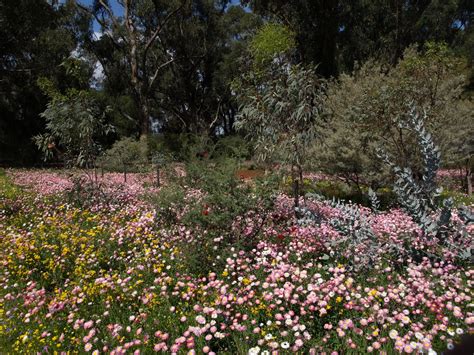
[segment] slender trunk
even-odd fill
[[[129,43],[129,50],[128,57],[130,65],[130,77],[131,85],[134,91],[136,101],[140,114],[140,136],[146,136],[149,132],[150,127],[149,122],[149,109],[147,97],[147,93],[145,89],[143,80],[148,80],[148,78],[142,78],[140,79],[138,59],[138,43],[135,25],[133,22],[132,14],[130,12],[131,1],[129,0],[125,2],[124,10],[125,8],[125,23],[128,35]]]
[[[304,187],[303,170],[301,166],[298,166],[298,170],[300,183],[300,194],[304,195],[303,196],[303,199],[305,205],[306,203],[306,195]]]
[[[294,207],[297,208],[299,207],[300,186],[300,168],[298,167],[293,166],[292,169],[293,191],[294,203]],[[298,215],[296,212],[295,210],[295,214]]]
[[[142,93],[140,99],[139,97],[140,107],[140,136],[142,137],[146,137],[150,132],[150,112],[147,100]]]
[[[461,188],[465,190],[467,190],[467,184],[466,186],[467,180],[467,178],[465,181],[464,174],[464,170],[462,166],[460,166],[459,169],[459,176],[458,176]]]
[[[466,167],[466,177],[467,193],[468,195],[472,195],[473,191],[472,182],[472,173],[470,165],[470,161],[468,159]]]
[[[157,187],[160,187],[161,186],[160,175],[160,168],[158,164],[156,166],[156,183]]]

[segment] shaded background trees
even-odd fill
[[[472,116],[469,112],[472,103],[474,39],[472,27],[473,3],[465,0],[440,1],[436,0],[413,1],[377,0],[336,1],[224,0],[113,0],[21,1],[5,0],[0,5],[0,32],[3,39],[0,45],[0,162],[4,164],[34,164],[41,161],[41,155],[31,137],[47,132],[44,113],[50,99],[39,83],[48,81],[61,93],[72,89],[87,92],[101,111],[96,115],[115,128],[114,133],[100,144],[107,148],[120,138],[144,136],[177,137],[182,134],[204,136],[211,140],[228,135],[235,135],[234,126],[241,101],[233,88],[243,74],[261,74],[266,71],[255,65],[256,43],[261,26],[269,24],[288,32],[294,40],[291,51],[284,59],[288,64],[315,67],[318,76],[330,82],[328,96],[335,98],[342,96],[351,102],[339,112],[327,101],[325,111],[335,113],[326,127],[331,134],[326,142],[326,158],[347,157],[355,170],[367,163],[353,161],[358,148],[371,145],[360,139],[373,137],[373,133],[362,126],[354,127],[355,115],[369,115],[373,127],[382,127],[405,103],[400,102],[414,94],[422,101],[435,91],[425,106],[433,110],[433,115],[457,123],[445,129],[441,126],[432,127],[450,161],[471,161],[472,151],[470,141],[458,135],[466,131]],[[279,41],[269,36],[264,44],[270,51],[278,49]],[[395,139],[392,130],[381,129],[381,139]],[[443,49],[434,56],[426,57],[433,45]],[[340,139],[352,136],[351,144],[342,145]],[[339,168],[349,175],[350,169],[339,165],[345,158],[338,159]],[[337,138],[336,132],[346,129],[350,134]],[[380,94],[377,100],[370,99],[378,89]],[[72,70],[72,64],[79,66],[82,70]],[[451,141],[464,142],[453,147]]]
[[[43,129],[45,123],[38,115],[46,108],[47,98],[41,93],[36,84],[37,79],[46,75],[61,86],[67,86],[69,81],[65,76],[65,68],[60,65],[72,53],[76,46],[76,30],[85,24],[73,16],[74,9],[70,3],[60,7],[53,6],[45,1],[7,0],[0,3],[0,35],[2,39],[0,45],[0,161],[12,164],[32,164],[38,156],[31,137]]]
[[[293,1],[273,0],[245,0],[241,2],[246,4],[256,13],[266,18],[279,21],[287,26],[297,34],[298,53],[303,62],[319,63],[319,73],[324,76],[336,76],[342,71],[351,70],[356,62],[363,62],[370,58],[377,57],[389,58],[393,65],[401,56],[405,48],[415,43],[422,45],[428,41],[443,41],[465,54],[472,52],[472,19],[474,8],[471,1],[459,0],[442,1],[434,0],[415,1],[385,0],[368,1],[364,0],[339,0],[335,1],[323,0],[297,0]]]

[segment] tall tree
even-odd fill
[[[5,0],[0,2],[0,75],[0,162],[22,164],[33,163],[39,155],[30,138],[44,129],[44,121],[38,116],[46,108],[47,98],[41,93],[36,84],[39,77],[46,76],[50,78],[60,85],[67,85],[69,79],[65,79],[65,68],[59,65],[70,56],[76,45],[77,39],[74,32],[84,24],[80,18],[74,18],[69,2],[56,6],[44,0],[33,1],[23,0]]]
[[[250,6],[254,12],[268,18],[272,18],[281,22],[292,30],[296,35],[298,51],[302,61],[308,63],[312,62],[319,63],[318,72],[325,76],[331,76],[337,74],[337,63],[336,59],[337,39],[340,23],[340,14],[341,0],[297,0],[293,1],[273,0],[246,0],[241,2]]]
[[[259,22],[257,17],[247,12],[241,6],[229,6],[231,1],[194,0],[190,8],[184,14],[183,24],[179,27],[170,27],[163,39],[168,42],[175,54],[176,58],[172,65],[167,68],[167,72],[160,84],[159,99],[163,106],[164,111],[163,115],[166,119],[164,129],[170,131],[181,131],[197,133],[208,133],[212,135],[217,131],[227,133],[232,131],[234,117],[237,110],[229,85],[233,78],[240,75],[238,63],[238,59],[244,49],[243,45]]]
[[[273,0],[243,0],[242,2],[250,6],[252,10],[264,17],[280,21],[294,31],[297,35],[298,51],[303,62],[319,64],[318,72],[325,76],[334,76],[342,71],[351,70],[356,62],[363,62],[374,56],[389,58],[392,64],[396,63],[406,47],[412,44],[423,44],[431,40],[447,42],[450,46],[462,48],[466,53],[470,50],[464,46],[470,39],[474,6],[472,1],[460,0],[443,1],[439,0],[376,0],[372,1],[362,0],[297,0],[293,1]]]
[[[186,6],[186,0],[164,2],[147,0],[134,1],[130,0],[117,1],[123,8],[123,17],[115,13],[108,0],[95,0],[91,6],[87,7],[78,2],[78,7],[92,15],[100,26],[102,34],[108,38],[126,61],[132,95],[139,110],[139,118],[140,134],[146,136],[150,131],[150,100],[153,94],[157,80],[163,69],[175,60],[173,53],[166,48],[161,38],[162,33],[172,20],[176,20],[177,14]]]

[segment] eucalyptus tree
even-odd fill
[[[0,159],[0,163],[15,164],[31,164],[37,162],[38,153],[30,137],[44,130],[44,121],[37,116],[46,108],[47,99],[37,87],[36,82],[39,77],[45,76],[62,85],[68,85],[68,79],[64,74],[64,68],[59,65],[71,54],[78,44],[75,30],[85,25],[81,18],[74,18],[71,5],[67,2],[61,2],[61,5],[54,6],[44,0],[33,1],[25,0],[1,0],[0,5]]]
[[[254,86],[249,86],[240,92],[239,97],[242,103],[236,122],[236,127],[245,131],[254,142],[257,158],[261,161],[279,162],[285,167],[290,167],[293,187],[294,205],[299,206],[300,189],[303,181],[303,168],[309,149],[314,143],[319,134],[319,128],[324,120],[321,106],[323,95],[323,81],[317,77],[313,69],[297,65],[283,65],[272,71],[273,78],[263,83],[256,82]]]
[[[172,48],[176,58],[172,64],[166,68],[158,84],[157,97],[157,105],[162,112],[163,122],[163,131],[177,133],[183,132],[210,135],[231,133],[237,108],[229,83],[241,75],[239,64],[239,57],[245,50],[245,45],[250,39],[255,29],[260,23],[259,17],[246,11],[240,6],[232,5],[232,1],[193,0],[190,7],[179,13],[182,18],[178,27],[175,22],[169,26],[162,39]]]
[[[296,33],[297,51],[303,63],[319,64],[318,73],[326,77],[336,76],[342,72],[353,69],[354,65],[374,57],[389,59],[393,66],[402,56],[404,49],[413,44],[423,45],[429,41],[445,41],[450,47],[459,49],[472,56],[472,21],[474,10],[473,2],[468,0],[451,0],[447,1],[433,0],[395,0],[376,0],[372,1],[360,0],[241,0],[243,4],[247,5],[256,13],[267,19],[283,23]]]
[[[139,114],[139,120],[140,134],[144,136],[150,133],[151,109],[151,100],[158,80],[164,68],[171,64],[176,59],[173,51],[166,47],[165,43],[162,39],[163,32],[171,22],[180,20],[178,15],[190,3],[185,0],[163,2],[148,0],[120,0],[116,2],[122,7],[123,16],[115,11],[108,0],[95,0],[91,6],[85,6],[78,1],[77,5],[81,10],[90,14],[99,25],[105,41],[109,41],[117,52],[121,54],[121,59],[125,59],[131,93],[135,101]],[[105,69],[109,63],[99,57]]]
[[[77,84],[64,90],[50,79],[43,77],[38,80],[38,86],[49,99],[46,110],[40,114],[45,121],[45,132],[34,136],[34,141],[46,160],[56,157],[62,158],[65,165],[86,168],[95,167],[95,161],[102,148],[101,139],[113,131],[113,126],[108,123],[106,117],[109,108],[101,106],[95,98],[95,93],[88,86],[88,77],[81,72],[88,69],[87,63],[79,59],[70,58],[62,63],[67,69],[67,75],[77,78]]]

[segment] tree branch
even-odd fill
[[[188,0],[183,0],[185,1],[182,1],[180,6],[179,6],[174,10],[168,14],[162,22],[156,29],[145,45],[143,56],[143,67],[145,66],[145,62],[147,57],[147,53],[151,46],[155,41],[164,27],[171,18],[179,11],[183,8],[187,1]],[[157,6],[155,2],[155,10]]]
[[[87,13],[94,17],[94,19],[98,22],[101,27],[106,29],[110,27],[103,21],[103,20],[99,18],[96,13],[92,11],[88,8],[82,5],[78,2],[76,2],[77,7]],[[117,48],[120,48],[120,44],[111,36],[109,36],[114,44]],[[120,38],[126,43],[127,43],[126,39],[121,35],[120,34]],[[112,16],[111,18],[113,22],[115,22]]]
[[[159,65],[155,71],[154,75],[152,77],[148,86],[150,88],[152,87],[155,81],[156,80],[160,70],[166,66],[170,64],[174,61],[174,58],[171,58],[171,59],[160,65]]]

